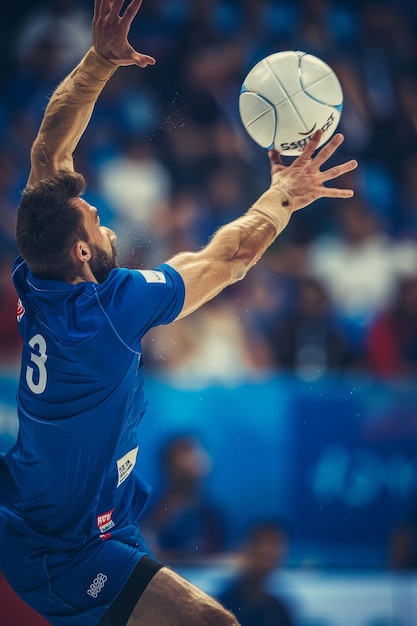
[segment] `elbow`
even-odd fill
[[[48,148],[47,144],[41,138],[37,138],[32,146],[30,155],[32,168],[37,168],[41,172],[49,173],[57,170],[56,163],[61,161],[56,152]]]
[[[252,264],[244,263],[241,261],[232,261],[230,264],[230,273],[231,277],[230,284],[232,284],[241,280],[245,277]]]
[[[235,253],[228,255],[222,260],[225,268],[225,274],[228,278],[228,284],[232,284],[241,280],[245,277],[250,268],[256,263],[257,259],[250,255],[242,254],[242,251],[235,251]]]
[[[227,247],[223,249],[222,262],[224,269],[224,275],[227,276],[227,284],[232,284],[241,280],[245,277],[249,270],[257,261],[260,255],[252,250],[246,250],[239,247],[238,248],[230,247],[228,250]]]
[[[71,155],[66,150],[59,150],[49,147],[41,137],[38,137],[35,141],[32,147],[30,156],[31,158],[31,171],[35,173],[34,178],[37,180],[46,178],[54,175],[57,171],[67,169],[72,170],[73,168]]]
[[[219,231],[212,244],[216,243],[215,249],[224,269],[224,273],[228,278],[228,284],[232,284],[244,278],[250,269],[260,258],[265,250],[275,237],[275,229],[269,224],[263,224],[264,228],[258,233],[259,228],[255,229],[255,233],[252,228],[244,228],[242,224],[236,222],[228,225]]]
[[[34,143],[31,149],[30,155],[32,167],[36,164],[44,167],[49,163],[49,158],[47,152],[46,147],[44,143],[41,139],[37,138]]]

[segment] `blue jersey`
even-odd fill
[[[135,523],[147,499],[149,488],[134,469],[138,453],[137,428],[146,406],[143,384],[143,366],[141,352],[141,339],[150,328],[173,321],[181,310],[184,300],[184,286],[180,275],[167,264],[152,270],[114,269],[102,284],[87,282],[75,284],[39,279],[33,276],[23,260],[18,257],[13,272],[13,279],[19,297],[18,320],[23,342],[22,363],[17,398],[19,429],[17,443],[6,455],[0,468],[0,511],[13,526],[55,548],[70,548],[95,537],[106,538]]]

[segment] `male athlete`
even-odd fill
[[[141,0],[131,0],[121,17],[123,0],[95,0],[91,49],[52,95],[31,152],[31,173],[18,210],[16,231],[19,256],[12,275],[19,296],[18,321],[24,344],[18,394],[19,433],[17,443],[0,461],[0,511],[5,523],[0,546],[1,564],[7,580],[21,597],[53,625],[80,626],[194,626],[202,624],[217,626],[238,624],[235,618],[210,597],[153,558],[139,532],[138,521],[150,490],[134,469],[138,453],[137,428],[145,409],[141,339],[152,326],[167,324],[194,311],[248,271],[287,224],[292,213],[321,197],[350,198],[353,191],[323,187],[324,183],[356,168],[354,160],[321,172],[320,168],[344,139],[338,134],[313,158],[321,133],[315,134],[301,156],[285,168],[276,152],[270,152],[272,186],[243,216],[218,230],[208,245],[198,253],[182,253],[156,268],[143,271],[117,268],[115,250],[116,233],[101,225],[97,210],[82,198],[86,181],[74,172],[72,154],[88,123],[96,101],[105,83],[120,65],[152,66],[155,59],[135,51],[128,42],[129,27],[141,4]]]

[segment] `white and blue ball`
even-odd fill
[[[343,93],[339,80],[330,66],[316,56],[298,51],[284,51],[267,56],[253,67],[244,80],[239,99],[240,116],[247,131],[254,141],[264,148],[277,150],[281,155],[296,156],[302,152],[313,134],[319,128],[323,130],[323,136],[319,145],[323,145],[335,132],[341,117],[343,105]]]

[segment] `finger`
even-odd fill
[[[94,4],[93,19],[93,23],[97,21],[97,19],[107,12],[108,8],[108,0],[95,0]]]
[[[131,59],[134,64],[142,68],[144,68],[148,66],[149,65],[154,65],[156,62],[155,58],[151,56],[134,51],[132,55],[131,54]]]
[[[115,17],[119,17],[124,3],[124,0],[107,0],[108,10],[109,14],[114,18]]]
[[[323,172],[324,180],[326,181],[331,180],[351,171],[357,168],[358,164],[357,160],[351,160],[349,161],[337,166],[335,166]]]
[[[279,152],[275,150],[269,150],[268,152],[268,156],[270,160],[272,166],[275,165],[282,165],[282,160],[281,156]]]
[[[124,19],[130,24],[133,20],[140,8],[143,0],[131,0],[130,4],[127,6],[125,10],[123,15],[123,19]]]
[[[301,154],[297,159],[297,161],[306,161],[311,158],[313,154],[317,148],[324,132],[320,129],[314,133]]]
[[[327,160],[333,155],[338,148],[344,141],[344,137],[341,133],[337,133],[336,135],[332,137],[328,143],[324,146],[316,156],[314,160],[319,167]]]
[[[331,188],[323,187],[324,193],[323,191],[322,197],[334,198],[338,198],[345,199],[350,198],[354,196],[354,190],[350,189]]]

